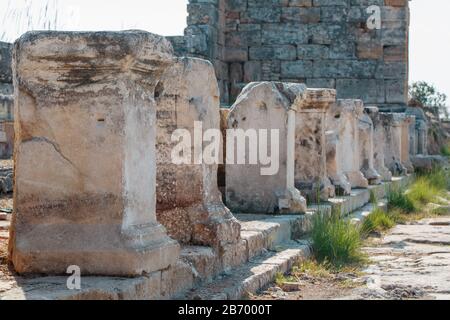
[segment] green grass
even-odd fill
[[[360,263],[365,259],[361,249],[362,243],[359,228],[346,219],[340,219],[339,215],[334,214],[330,218],[322,214],[318,214],[314,217],[312,235],[312,240],[314,252],[319,263],[327,262],[338,268],[350,264],[356,264]]]
[[[415,204],[408,195],[405,194],[405,192],[399,189],[391,189],[388,193],[388,206],[389,210],[393,210],[397,209],[402,211],[405,213],[412,213],[417,211],[417,208]]]
[[[415,213],[424,209],[425,204],[440,202],[439,197],[446,197],[445,192],[450,189],[450,182],[449,171],[442,169],[436,169],[428,173],[419,174],[416,180],[406,192],[402,190],[390,190],[388,193],[388,201],[389,209],[398,209],[407,214]]]
[[[368,236],[375,232],[382,232],[390,229],[394,227],[396,223],[396,217],[395,215],[378,208],[373,211],[364,221],[360,231],[362,236]]]
[[[441,155],[443,156],[450,157],[450,146],[443,146],[441,149]]]

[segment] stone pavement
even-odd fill
[[[347,299],[442,299],[446,300],[450,299],[450,216],[441,218],[425,219],[410,225],[400,225],[396,227],[386,236],[380,242],[377,246],[365,249],[373,263],[367,268],[367,284],[365,288],[355,290]]]

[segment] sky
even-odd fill
[[[182,35],[186,24],[187,12],[186,8],[187,0],[40,0],[0,0],[0,40],[12,41],[29,29],[39,28],[43,23],[39,16],[54,16],[58,11],[58,20],[51,23],[61,30],[108,30],[141,29],[164,35]],[[438,89],[449,97],[447,102],[450,106],[450,0],[410,0],[411,16],[410,41],[410,82],[423,80],[434,84]],[[50,4],[45,15],[45,3]]]

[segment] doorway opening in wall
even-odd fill
[[[105,0],[3,0],[0,9],[0,41],[13,42],[27,31],[36,30],[81,31],[114,31],[138,29],[165,36],[182,35],[187,24],[187,0],[169,0],[159,1],[137,0],[117,0],[113,1]]]

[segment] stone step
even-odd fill
[[[230,272],[215,279],[215,281],[204,286],[192,290],[185,294],[175,296],[174,299],[203,300],[237,300],[243,298],[249,293],[253,294],[273,281],[277,273],[287,273],[295,264],[311,257],[311,250],[309,244],[290,241],[286,243],[278,245],[279,252],[268,252],[256,258],[252,259],[247,263],[239,267],[234,269]]]
[[[361,225],[367,217],[368,216],[377,208],[379,208],[383,210],[387,210],[387,207],[388,203],[387,199],[383,199],[383,200],[377,202],[377,204],[368,204],[359,210],[356,211],[351,214],[346,218],[350,219],[354,224]]]

